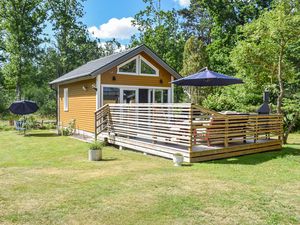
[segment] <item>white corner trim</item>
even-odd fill
[[[58,83],[57,88],[57,129],[59,129],[60,119],[60,86]]]
[[[172,75],[171,77],[171,103],[174,103],[174,85],[173,80],[174,82],[174,78]]]
[[[96,76],[96,89],[97,87],[96,96],[96,110],[98,110],[101,106],[101,74],[100,74]]]

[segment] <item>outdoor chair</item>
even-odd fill
[[[23,131],[25,134],[26,128],[24,126],[24,121],[15,121],[15,126],[16,130],[20,132]]]
[[[206,142],[207,146],[211,146],[213,144],[219,144],[224,143],[225,145],[225,119],[223,118],[210,118],[209,123],[204,124],[208,127],[204,128],[200,128],[194,129],[194,144],[196,144],[198,139],[200,143]],[[229,118],[229,122],[231,126],[228,128],[231,132],[231,134],[235,134],[235,136],[227,139],[231,141],[234,139],[232,138],[238,138],[238,140],[244,142],[242,143],[246,143],[246,125],[242,125],[246,123],[247,123],[248,118],[246,116],[245,118],[241,117],[240,119],[236,119],[230,120]],[[234,133],[236,129],[240,129],[241,130],[240,134]],[[218,126],[219,127],[214,127],[214,126]]]

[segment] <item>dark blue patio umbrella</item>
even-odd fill
[[[244,82],[240,79],[232,77],[222,74],[211,71],[206,68],[204,68],[202,72],[201,69],[199,72],[180,79],[176,80],[171,83],[173,83],[180,86],[224,86],[243,83]]]
[[[35,112],[39,109],[36,103],[32,101],[24,100],[22,101],[16,101],[11,104],[9,108],[10,111],[15,114],[21,115],[25,115],[30,114]]]

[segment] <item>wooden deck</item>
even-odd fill
[[[138,151],[169,158],[175,153],[181,153],[184,157],[186,162],[197,162],[230,157],[261,152],[281,149],[282,131],[282,115],[226,115],[202,108],[192,104],[110,104],[104,106],[95,113],[95,138],[107,138],[110,143]]]

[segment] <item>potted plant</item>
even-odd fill
[[[102,158],[102,150],[103,144],[100,142],[94,141],[96,142],[91,143],[89,147],[89,153],[88,155],[89,161],[100,161]]]
[[[181,166],[181,164],[182,164],[184,160],[184,156],[180,153],[175,153],[174,155],[173,153],[173,158],[174,166]]]

